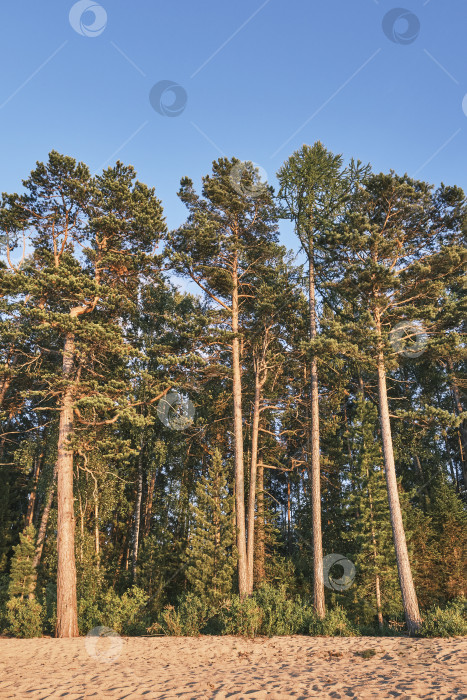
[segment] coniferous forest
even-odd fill
[[[276,188],[262,181],[252,163],[220,157],[197,188],[189,177],[182,177],[178,195],[186,210],[185,224],[169,231],[155,183],[140,183],[133,167],[119,162],[94,176],[86,165],[54,151],[18,184],[18,193],[3,193],[0,212],[1,277],[0,388],[0,632],[16,636],[76,636],[105,625],[122,634],[466,634],[465,608],[467,468],[466,273],[467,200],[455,184],[435,185],[393,172],[379,173],[357,160],[347,162],[318,142],[295,151],[278,170]],[[293,251],[280,244],[282,225],[295,232]]]

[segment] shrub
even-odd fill
[[[40,637],[42,634],[42,605],[35,599],[13,597],[6,604],[9,626],[8,631],[16,637],[27,638]]]
[[[312,614],[309,624],[308,630],[310,635],[317,636],[354,636],[358,634],[358,630],[348,619],[346,611],[338,605],[336,607],[328,611],[323,619],[319,619],[315,614]]]
[[[370,625],[358,625],[359,635],[364,636],[386,637],[403,636],[407,636],[407,630],[405,627],[397,628],[392,624],[385,623],[380,627],[378,623],[374,623]]]
[[[9,623],[7,613],[8,590],[9,584],[9,577],[5,574],[1,574],[0,577],[0,633],[8,632],[8,627]]]
[[[285,586],[277,589],[265,583],[254,595],[254,599],[262,612],[262,620],[259,633],[267,636],[306,633],[311,611],[304,601],[297,597],[293,599],[286,597]]]
[[[209,605],[202,599],[192,593],[188,593],[179,598],[177,607],[168,604],[160,614],[158,620],[152,626],[148,628],[148,632],[153,633],[161,633],[170,636],[198,636],[205,627],[209,620],[213,616],[213,612]]]
[[[467,636],[467,599],[463,598],[459,598],[448,603],[443,610],[440,606],[433,606],[425,615],[420,635],[424,637],[442,637],[463,636]]]
[[[264,614],[254,597],[242,599],[239,595],[235,595],[229,600],[224,603],[219,613],[219,619],[222,626],[222,634],[242,635],[252,637],[260,633],[262,623],[264,619]]]
[[[149,599],[149,595],[137,586],[133,586],[120,597],[120,608],[119,613],[120,617],[120,621],[119,625],[121,633],[127,635],[137,635],[145,633],[149,622],[147,615],[146,608]]]
[[[85,634],[95,627],[106,626],[120,634],[135,635],[145,633],[148,623],[146,607],[149,597],[141,588],[134,586],[120,596],[111,588],[98,594],[96,598],[81,597],[78,602],[78,616],[80,633]]]

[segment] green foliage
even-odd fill
[[[347,516],[350,526],[344,534],[353,552],[351,558],[356,568],[356,581],[349,593],[355,612],[365,622],[370,622],[378,613],[376,599],[376,577],[378,577],[381,594],[381,613],[386,617],[395,613],[401,606],[397,572],[381,448],[377,440],[378,417],[376,407],[359,393],[349,440],[352,453],[347,500]]]
[[[393,624],[384,623],[381,627],[377,622],[370,624],[364,624],[358,625],[358,633],[360,636],[381,637],[385,637],[406,636],[407,632],[404,621],[397,627]]]
[[[14,637],[27,638],[40,637],[42,634],[42,624],[43,608],[39,602],[35,599],[13,597],[6,603],[7,613],[7,617],[9,624],[8,630]]]
[[[360,651],[357,651],[355,655],[359,656],[364,659],[369,659],[375,656],[378,652],[376,649],[371,648]]]
[[[465,589],[467,550],[467,512],[464,504],[455,490],[444,475],[440,475],[433,485],[431,498],[428,510],[431,520],[432,534],[433,538],[432,543],[435,553],[435,562],[439,593],[444,594],[448,598],[454,598],[462,595]]]
[[[35,528],[30,524],[20,535],[20,543],[13,548],[14,554],[11,562],[9,592],[10,598],[17,597],[23,598],[33,595],[35,586],[35,571],[33,566],[33,562],[35,549]]]
[[[8,624],[7,609],[8,595],[9,579],[8,575],[4,574],[0,574],[0,634],[7,631]]]
[[[160,633],[170,636],[198,636],[206,625],[210,617],[213,617],[213,610],[206,602],[204,598],[202,599],[191,593],[187,593],[179,599],[177,607],[168,604],[161,613],[157,622],[147,629],[149,633]]]
[[[287,595],[286,585],[283,585],[279,588],[275,588],[270,585],[265,584],[255,592],[253,597],[256,603],[262,612],[262,619],[259,633],[267,636],[297,634],[305,633],[311,610],[307,603],[297,596],[293,598]]]
[[[420,634],[424,637],[442,637],[467,636],[467,599],[463,598],[459,598],[451,601],[443,608],[437,605],[434,606],[423,615],[423,626]]]
[[[196,504],[192,506],[194,522],[186,555],[187,566],[186,575],[194,594],[213,605],[225,598],[231,592],[236,560],[236,549],[234,543],[233,512],[233,498],[229,493],[224,467],[220,451],[215,449],[210,463],[208,473],[198,481],[195,494]]]
[[[114,630],[118,633],[131,636],[145,633],[149,621],[146,608],[149,597],[145,592],[135,585],[120,596],[112,589],[107,589],[94,598],[80,598],[78,602],[78,617],[80,633],[86,634],[95,627],[106,626]]]
[[[42,624],[43,608],[39,601],[34,598],[36,576],[33,565],[35,537],[35,528],[30,524],[20,535],[20,543],[13,548],[14,553],[12,558],[10,570],[10,577],[8,589],[8,600],[6,604],[6,616],[8,623],[8,631],[18,637],[36,637],[42,635]]]
[[[309,623],[308,631],[310,635],[317,636],[356,636],[359,632],[358,628],[349,620],[347,612],[341,606],[337,606],[327,611],[324,619],[320,619],[313,614]]]
[[[417,596],[423,610],[456,598],[465,590],[467,447],[465,316],[465,195],[458,187],[434,187],[391,172],[374,175],[358,163],[347,166],[320,143],[297,150],[279,171],[279,196],[259,181],[255,168],[234,158],[216,160],[198,196],[190,179],[183,178],[179,195],[189,214],[181,227],[167,235],[162,208],[153,189],[137,181],[134,169],[119,162],[96,177],[75,159],[53,152],[33,169],[20,193],[1,196],[0,237],[11,242],[13,265],[25,233],[29,253],[20,268],[0,260],[0,432],[0,630],[18,635],[54,633],[56,619],[57,493],[51,500],[40,566],[34,571],[35,530],[22,530],[31,516],[38,529],[54,486],[60,404],[65,390],[72,386],[75,424],[69,441],[73,452],[77,585],[81,634],[103,624],[123,634],[142,634],[148,627],[163,634],[350,634],[393,635],[405,632],[382,462],[375,382],[379,320],[387,380],[398,485]],[[260,385],[254,565],[255,594],[243,600],[234,595],[236,556],[233,504],[232,349],[234,335],[239,339],[245,491],[248,498],[256,381]],[[356,578],[348,591],[325,591],[330,612],[322,622],[308,608],[313,589],[311,534],[309,355],[318,355],[324,553],[342,552],[356,565]],[[309,343],[306,270],[278,245],[278,216],[292,220],[305,255],[316,264],[319,339]],[[190,396],[195,408],[195,424],[177,432],[160,420],[157,397],[167,388]],[[455,603],[426,612],[424,634],[453,634],[462,627]],[[420,357],[405,357],[413,349],[405,335],[396,349],[391,333],[410,319],[427,328],[427,342]],[[198,282],[204,299],[180,290],[163,277],[163,269]],[[74,340],[73,368],[67,378],[62,371],[64,340],[70,333]],[[238,335],[231,332],[234,281],[239,293]],[[377,579],[381,587],[383,627],[375,625]],[[137,561],[131,565],[139,525]]]
[[[253,637],[260,634],[261,627],[264,619],[264,612],[254,597],[247,597],[242,599],[239,595],[235,595],[225,602],[220,611],[219,616],[222,626],[222,634],[231,635],[236,635],[249,637]]]

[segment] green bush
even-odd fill
[[[338,605],[336,607],[328,611],[323,619],[319,619],[315,614],[312,614],[309,624],[308,630],[310,635],[317,636],[356,636],[359,630],[349,620],[346,611]]]
[[[434,606],[425,613],[422,627],[420,635],[424,637],[440,637],[467,636],[467,598],[460,598],[449,602],[444,608],[438,606]]]
[[[254,597],[242,599],[239,595],[233,595],[229,600],[224,603],[219,612],[219,619],[222,626],[222,634],[227,635],[240,635],[249,637],[253,637],[260,633],[261,628],[264,618],[264,614]]]
[[[120,606],[118,610],[118,617],[116,624],[113,628],[118,632],[130,636],[144,634],[149,623],[147,615],[146,608],[149,598],[146,592],[134,585],[120,597]]]
[[[261,587],[254,595],[254,599],[262,612],[262,619],[259,633],[268,636],[306,633],[310,616],[311,616],[311,610],[304,601],[297,597],[292,599],[287,597],[285,585],[278,589],[266,584]]]
[[[380,627],[378,623],[374,623],[370,625],[358,625],[358,632],[360,636],[388,637],[401,636],[407,636],[407,631],[406,627],[398,629],[392,625],[386,623],[381,626]]]
[[[9,624],[7,613],[8,590],[9,584],[9,578],[7,574],[0,574],[0,633],[7,633]]]
[[[120,634],[133,635],[143,634],[146,630],[149,621],[147,618],[146,607],[149,597],[142,589],[134,586],[120,596],[112,589],[108,589],[98,594],[95,598],[81,597],[78,602],[78,613],[79,629],[81,634],[86,634],[92,629],[99,626],[107,626]]]
[[[42,634],[42,618],[43,610],[41,604],[35,599],[13,597],[6,603],[7,613],[7,617],[9,624],[8,631],[16,637],[27,638],[40,637]]]
[[[213,615],[213,611],[207,603],[191,592],[182,596],[179,600],[177,607],[168,604],[160,614],[158,619],[152,626],[148,628],[148,632],[153,633],[160,633],[170,636],[198,636],[205,627]]]

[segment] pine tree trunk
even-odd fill
[[[382,628],[384,623],[383,619],[382,610],[381,595],[380,582],[380,578],[378,572],[375,576],[375,581],[376,603],[378,623],[379,627]]]
[[[321,507],[320,462],[320,438],[317,358],[313,355],[310,368],[311,392],[311,498],[312,522],[314,607],[317,616],[322,619],[325,615],[324,578],[323,565]],[[312,244],[310,240],[309,261],[309,298],[310,336],[312,340],[316,338],[317,333],[315,291],[315,277]]]
[[[95,538],[95,545],[96,567],[98,571],[100,567],[100,546],[99,523],[99,506],[98,495],[97,490],[93,498],[95,498],[94,505],[94,510],[95,526],[94,530]]]
[[[128,527],[125,532],[116,564],[114,568],[114,572],[112,582],[112,586],[115,588],[117,581],[121,571],[121,567],[124,556],[127,546],[129,532]]]
[[[42,515],[37,538],[34,559],[32,564],[36,570],[40,563],[47,529],[48,520],[54,497],[57,474],[57,465],[55,465],[52,478],[52,482],[47,493],[47,498]]]
[[[248,569],[246,545],[245,509],[244,490],[244,468],[243,445],[242,404],[241,370],[240,365],[240,346],[238,334],[239,326],[238,270],[236,257],[235,256],[232,279],[233,283],[232,300],[232,331],[234,335],[232,343],[233,389],[234,429],[235,485],[236,511],[238,566],[238,583],[240,596],[245,597],[248,593]]]
[[[143,490],[143,456],[144,444],[143,439],[141,439],[139,456],[138,457],[138,480],[137,493],[135,505],[133,529],[132,563],[132,574],[133,582],[136,582],[137,574],[137,564],[139,543],[139,539],[141,516],[142,492]]]
[[[390,515],[400,584],[407,626],[410,634],[416,633],[421,628],[421,621],[416,593],[413,582],[399,498],[395,466],[387,393],[384,355],[380,349],[378,359],[378,382],[379,408],[385,469]],[[377,327],[380,335],[380,326]]]
[[[464,487],[467,488],[467,420],[464,420],[459,427],[458,432],[459,437],[460,457]],[[456,379],[453,374],[453,365],[450,360],[448,364],[451,374],[451,385],[455,408],[457,415],[460,415],[463,411],[458,385]]]
[[[37,486],[41,469],[43,458],[43,453],[38,456],[36,455],[34,462],[33,481],[31,491],[29,495],[27,511],[25,519],[25,526],[27,527],[33,523],[33,518],[37,492]]]
[[[145,509],[143,521],[143,531],[144,537],[148,535],[150,531],[152,512],[154,493],[155,488],[156,476],[157,472],[154,471],[149,482],[147,489],[147,493]]]
[[[79,560],[82,564],[84,557],[84,518],[85,512],[87,508],[87,500],[83,511],[82,500],[80,491],[78,489],[78,498],[80,517],[80,527],[79,550]]]
[[[57,466],[58,523],[57,524],[57,552],[58,556],[57,573],[57,612],[56,637],[78,637],[75,548],[75,528],[73,486],[73,452],[69,445],[69,441],[73,435],[74,424],[73,409],[73,388],[69,383],[72,376],[74,360],[74,336],[69,332],[65,338],[63,361],[63,378],[68,384],[64,391],[60,413]]]
[[[370,474],[368,466],[366,472],[368,487],[367,491],[370,511],[371,534],[373,549],[373,562],[376,570],[375,579],[376,609],[379,627],[383,627],[383,621],[381,600],[380,577],[377,571],[378,560],[377,553],[378,555],[374,517],[373,500],[370,488]]]
[[[0,407],[2,406],[7,393],[11,383],[11,376],[10,369],[16,365],[18,361],[18,355],[14,354],[12,358],[10,365],[6,373],[4,374],[0,383]]]
[[[258,520],[256,528],[257,534],[256,538],[257,540],[256,572],[256,581],[260,583],[265,580],[265,523],[264,500],[264,468],[260,463],[257,470],[258,475],[257,480],[257,508]]]
[[[260,410],[261,388],[258,372],[255,373],[255,392],[253,412],[251,457],[250,474],[249,500],[248,507],[248,530],[247,547],[248,569],[248,593],[250,596],[253,592],[254,568],[255,517],[256,490],[257,478],[257,466],[258,444]]]
[[[424,480],[425,482],[425,477],[418,454],[415,454],[414,457],[417,469],[418,472],[423,483]]]

